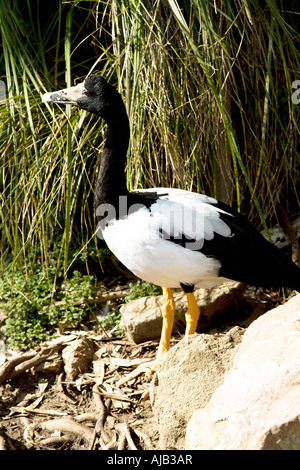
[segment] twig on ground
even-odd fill
[[[80,423],[86,421],[97,422],[98,418],[98,414],[94,412],[85,412],[87,413],[83,413],[74,417],[75,420]]]
[[[35,439],[34,434],[37,429],[45,430],[51,432],[58,431],[75,435],[81,437],[85,442],[89,442],[91,439],[93,434],[93,430],[82,424],[74,421],[68,418],[61,418],[37,423],[33,423],[26,427],[24,433],[24,438],[27,443],[31,444],[35,444]],[[63,438],[64,442],[66,441],[70,442],[72,440],[69,438]]]
[[[127,423],[119,423],[116,427],[117,429],[120,433],[120,440],[118,448],[118,450],[124,450],[126,445],[126,440],[130,451],[131,450],[137,450],[137,449],[131,436],[130,429]]]
[[[38,425],[41,429],[51,431],[49,432],[59,431],[68,433],[73,434],[82,438],[87,442],[90,442],[93,436],[93,430],[86,426],[71,419],[67,418],[62,418],[60,419],[56,419],[43,422],[39,423]]]
[[[42,447],[60,446],[62,447],[58,450],[61,450],[68,444],[72,441],[70,438],[64,437],[59,437],[54,436],[54,437],[47,438],[40,441],[39,442],[39,446]]]
[[[109,441],[109,438],[104,428],[105,421],[108,414],[111,403],[111,401],[109,398],[107,406],[105,406],[102,400],[100,392],[98,386],[95,384],[92,389],[94,401],[96,405],[98,413],[98,418],[95,425],[93,437],[90,446],[90,450],[94,449],[96,440],[97,437],[101,438],[104,444],[107,445]]]
[[[1,366],[0,371],[0,385],[6,380],[12,379],[20,375],[29,369],[40,364],[48,359],[52,355],[57,352],[63,347],[62,344],[57,344],[51,347],[42,348],[39,352],[34,352],[15,357]]]
[[[19,355],[18,356],[11,359],[3,364],[0,368],[0,385],[6,380],[11,372],[12,369],[16,367],[21,363],[31,359],[36,356],[35,352],[31,353]]]

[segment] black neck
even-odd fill
[[[125,169],[127,152],[130,134],[128,118],[125,112],[120,120],[119,116],[118,122],[110,123],[108,125],[108,130],[104,149],[101,158],[100,168],[95,191],[95,208],[102,204],[111,204],[116,207],[118,204],[119,196],[129,194],[126,186]]]

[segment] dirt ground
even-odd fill
[[[152,411],[150,400],[140,401],[142,394],[150,385],[142,376],[120,388],[115,387],[117,380],[131,370],[130,365],[155,357],[158,341],[151,341],[138,346],[125,340],[103,338],[101,334],[95,334],[91,331],[78,331],[67,335],[59,336],[41,347],[25,353],[12,355],[0,369],[0,417],[0,448],[9,450],[27,450],[68,449],[72,450],[99,449],[116,450],[155,449],[158,438]],[[67,351],[71,352],[68,357],[63,357]],[[71,369],[69,376],[64,370]]]
[[[82,326],[80,330],[58,333],[55,338],[32,350],[23,353],[6,348],[4,361],[0,352],[0,449],[11,450],[133,450],[156,450],[159,438],[150,400],[141,401],[142,395],[150,386],[143,375],[118,388],[117,381],[136,366],[155,357],[159,341],[149,341],[138,345],[124,338],[116,338],[114,329],[104,332],[93,321]],[[272,299],[267,295],[266,305],[271,300],[271,308],[279,301],[278,297]],[[182,339],[181,334],[172,338],[172,346]]]

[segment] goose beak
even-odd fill
[[[45,93],[42,97],[42,102],[53,102],[59,104],[65,104],[78,105],[78,99],[82,98],[85,94],[85,90],[84,83],[77,84],[78,85],[58,91],[54,92],[49,92]]]

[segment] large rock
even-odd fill
[[[163,296],[145,297],[133,300],[123,305],[120,309],[122,317],[122,327],[126,332],[129,338],[137,343],[143,342],[152,339],[160,338],[162,326],[162,316]],[[205,328],[209,326],[214,318],[226,310],[235,305],[236,300],[240,298],[246,289],[246,285],[235,282],[230,282],[211,289],[198,289],[195,293],[195,297],[200,310],[200,315],[198,324],[198,328]],[[187,309],[186,297],[183,292],[175,292],[174,297],[176,308],[174,327],[172,332],[184,331],[185,327],[185,313]]]
[[[300,294],[285,304],[270,311],[253,322],[246,331],[235,359],[233,367],[225,376],[224,382],[213,394],[208,404],[194,413],[187,427],[186,442],[186,449],[220,449],[224,450],[295,449],[300,450]]]
[[[244,329],[235,327],[225,334],[197,334],[186,337],[170,350],[158,368],[150,389],[154,414],[157,422],[159,437],[159,448],[164,450],[171,449],[185,449],[185,436],[187,423],[195,410],[200,407],[204,407],[209,401],[216,388],[221,385],[225,373],[232,365],[236,349],[240,342]]]

